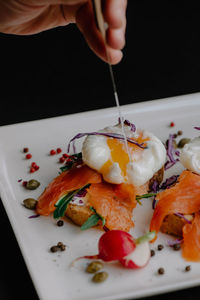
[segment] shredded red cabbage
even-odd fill
[[[157,202],[157,199],[156,201],[155,196],[152,202],[152,209],[154,210],[156,206]]]
[[[159,184],[157,180],[154,180],[153,184],[151,186],[151,191],[155,193],[157,193],[160,188],[159,189]]]
[[[87,193],[87,189],[82,189],[84,190],[81,190],[74,196],[79,197],[85,197]]]
[[[194,127],[194,129],[199,130],[200,130],[200,127]]]
[[[170,247],[173,247],[174,245],[181,244],[183,241],[183,239],[177,239],[175,240],[168,240],[167,242]]]
[[[165,171],[166,170],[170,168],[180,160],[178,158],[174,158],[174,154],[178,156],[180,155],[179,151],[178,150],[176,151],[173,145],[174,137],[174,136],[175,135],[171,134],[170,133],[169,138],[166,142],[166,145],[167,155],[169,159],[165,164],[164,169],[165,167]]]
[[[130,126],[131,127],[131,131],[134,132],[136,131],[136,126],[128,120],[126,120],[128,119],[124,120],[124,125]],[[121,124],[121,121],[119,117],[118,120],[119,124]]]
[[[163,183],[162,184],[160,187],[160,189],[167,189],[168,188],[176,182],[179,176],[180,175],[174,175],[170,177],[166,179],[167,180]]]
[[[151,190],[153,193],[157,193],[159,190],[160,189],[159,184],[157,180],[154,180],[153,184],[151,186],[150,192]],[[156,209],[155,208],[157,201],[155,198],[157,197],[155,195],[153,198],[152,205],[152,209]]]
[[[192,224],[193,223],[186,218],[185,217],[183,214],[179,213],[175,213],[174,215],[178,216],[184,219],[188,224]]]
[[[74,203],[78,200],[79,205],[83,205],[84,203],[85,202],[81,199],[76,199],[78,198],[85,197],[87,193],[87,189],[86,188],[81,190],[76,194],[75,194],[71,201],[73,203]]]
[[[176,150],[175,152],[176,156],[180,156],[180,151]]]
[[[167,161],[164,166],[165,171],[166,170],[170,168],[174,165],[177,164],[175,163],[179,161],[177,158],[175,162]]]
[[[36,215],[32,215],[28,217],[29,219],[36,218],[40,216],[40,214],[34,214]]]
[[[75,145],[75,140],[81,138],[85,136],[94,135],[99,135],[114,138],[121,140],[124,140],[124,136],[120,134],[116,133],[112,133],[96,132],[92,132],[88,133],[79,133],[70,140],[68,144],[67,150],[68,154],[70,151],[70,147],[72,142],[74,154],[76,152]],[[143,147],[144,143],[138,144],[140,143],[138,143],[132,139],[127,137],[127,141],[138,146],[139,147],[143,149],[144,149],[148,148],[144,146]]]

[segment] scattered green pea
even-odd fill
[[[96,283],[100,283],[105,281],[108,277],[108,273],[104,271],[105,272],[100,272],[94,273],[96,274],[92,277],[92,281]]]
[[[37,204],[37,200],[36,200],[33,198],[28,198],[24,200],[23,199],[23,203],[26,208],[34,210],[35,209]]]
[[[25,189],[34,190],[40,186],[40,182],[36,181],[38,180],[32,179],[28,181],[25,187],[27,188]]]
[[[89,273],[95,273],[101,269],[103,268],[103,264],[101,262],[97,261],[94,261],[89,264],[88,265],[86,269],[86,272]]]

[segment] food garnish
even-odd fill
[[[31,159],[32,158],[32,154],[28,153],[30,154],[26,154],[26,159]]]
[[[158,273],[159,275],[163,275],[165,272],[164,267],[163,269],[162,267],[158,269]]]
[[[120,262],[124,267],[133,269],[140,268],[144,267],[148,262],[151,254],[149,245],[149,241],[155,238],[155,232],[149,232],[143,236],[139,237],[138,239],[134,239],[132,235],[124,231],[118,230],[111,230],[104,233],[100,238],[98,243],[98,247],[99,253],[96,255],[85,256],[77,258],[74,262],[80,259],[99,259],[105,261],[105,262],[116,261]]]
[[[37,218],[41,215],[38,214],[34,214],[36,215],[32,215],[28,217],[29,219],[36,218]]]
[[[129,120],[125,119],[124,121],[124,125],[130,126],[131,127],[131,131],[134,132],[136,131],[136,127],[135,124],[131,123]],[[121,121],[119,117],[118,119],[118,123],[121,124]]]
[[[53,150],[50,150],[49,154],[52,155],[52,156],[56,154],[56,150],[52,149]]]
[[[103,268],[103,266],[102,262],[98,261],[94,261],[90,263],[89,263],[86,269],[86,272],[89,273],[95,273]]]
[[[136,200],[141,206],[142,204],[140,201],[141,199],[146,198],[150,198],[157,195],[155,194],[157,193],[147,193],[149,194],[137,195],[136,196]]]
[[[71,155],[67,155],[66,153],[67,157],[63,156],[66,160],[67,158],[66,162],[65,166],[64,166],[60,168],[61,172],[63,172],[69,170],[77,164],[81,163],[82,161],[82,153],[81,152]]]
[[[163,190],[168,188],[177,182],[179,175],[172,175],[172,176],[166,179],[164,183],[162,183],[159,189],[163,189]]]
[[[81,138],[85,136],[98,135],[104,136],[107,137],[114,138],[120,140],[124,140],[124,136],[121,134],[116,133],[100,132],[91,132],[87,133],[79,133],[72,138],[69,142],[67,150],[68,154],[70,151],[70,147],[72,142],[73,152],[76,153],[75,142],[75,140]],[[135,141],[134,139],[130,138],[127,137],[127,141],[143,149],[145,149],[148,147],[144,146],[144,143],[141,143],[141,144]]]
[[[24,199],[23,202],[24,206],[29,209],[34,210],[35,209],[37,204],[37,200],[36,200],[33,198],[26,198],[28,199]]]
[[[189,219],[185,217],[184,214],[180,213],[175,213],[175,215],[180,217],[184,219],[188,224],[192,224],[193,223],[189,220],[187,220]]]
[[[179,156],[179,152],[176,151],[173,145],[174,137],[174,135],[172,134],[170,134],[168,140],[166,142],[166,147],[168,159],[166,163],[165,164],[165,170],[166,170],[170,168],[178,162],[179,160],[178,158],[174,158],[174,154],[175,155]]]
[[[185,267],[185,271],[187,272],[191,270],[191,266],[189,265]]]
[[[57,252],[58,251],[65,251],[66,249],[66,244],[65,246],[62,242],[58,242],[57,245],[54,245],[50,247],[50,251],[53,253]]]
[[[33,190],[37,189],[40,185],[40,182],[34,179],[30,179],[32,180],[27,181],[27,184],[26,182],[25,188],[29,190]]]
[[[88,188],[89,188],[90,184],[86,184],[86,185],[76,190],[71,191],[66,195],[65,195],[60,199],[57,201],[55,205],[56,209],[54,211],[53,217],[56,219],[64,216],[68,205],[72,200],[74,196],[75,196],[82,191]]]
[[[161,244],[159,244],[157,247],[158,251],[160,251],[165,247]]]
[[[98,272],[93,276],[92,281],[96,283],[104,282],[108,277],[108,273],[104,271],[105,272]]]
[[[57,226],[60,227],[64,225],[64,224],[63,220],[58,220],[57,222]]]
[[[102,224],[103,228],[106,222],[105,218],[101,216],[101,215],[97,213],[95,209],[94,209],[91,205],[90,210],[94,212],[95,213],[91,215],[87,220],[81,227],[81,230],[86,230],[97,225],[99,222],[100,219],[102,221]]]

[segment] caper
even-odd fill
[[[23,199],[23,203],[26,208],[31,209],[35,209],[37,204],[37,200],[36,200],[33,198],[28,198],[24,200]]]
[[[102,269],[103,265],[101,262],[97,261],[94,261],[89,264],[88,265],[86,269],[86,272],[89,273],[95,273],[101,269]]]
[[[40,186],[40,182],[36,181],[38,180],[32,179],[28,181],[26,185],[26,188],[30,190],[34,190]]]
[[[190,138],[183,138],[179,141],[178,146],[178,148],[183,148],[185,144],[189,143],[191,140]]]
[[[104,282],[108,277],[108,273],[106,272],[100,272],[96,273],[92,278],[92,281],[96,283]]]

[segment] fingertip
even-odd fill
[[[117,50],[113,49],[109,48],[111,49],[107,49],[108,57],[107,56],[108,61],[106,61],[112,65],[115,65],[119,63],[122,59],[123,58],[123,54],[121,50]]]

